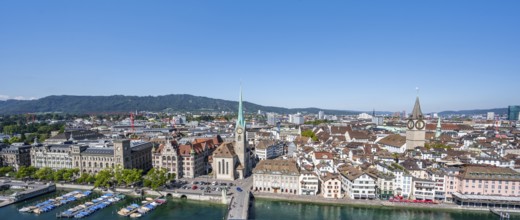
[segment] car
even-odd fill
[[[196,190],[198,187],[195,185],[193,185],[192,188],[192,190]]]
[[[201,187],[198,189],[203,190],[205,189],[205,187]]]
[[[236,188],[238,192],[242,192],[243,190],[239,187]]]
[[[214,186],[218,184],[215,180],[214,182],[212,182],[213,187]]]

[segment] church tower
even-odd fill
[[[238,112],[238,116],[235,129],[235,153],[237,154],[239,161],[239,165],[237,169],[240,178],[242,179],[248,176],[251,170],[250,157],[250,151],[247,143],[246,134],[246,124],[243,115],[242,93],[242,89],[240,89],[239,107]]]
[[[440,116],[439,118],[438,116],[438,121],[436,129],[435,139],[438,140],[439,140],[442,133],[441,120]]]
[[[419,97],[417,96],[411,117],[409,118],[407,123],[406,140],[406,150],[412,150],[419,146],[424,148],[425,144],[425,124],[419,101]]]

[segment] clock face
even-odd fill
[[[242,128],[238,128],[237,131],[237,133],[241,134],[243,132]]]
[[[120,147],[116,147],[118,148],[115,150],[119,151],[120,149]]]
[[[413,129],[414,125],[414,121],[413,120],[409,120],[407,124],[408,129]]]
[[[418,120],[420,121],[417,121],[415,125],[418,130],[419,128],[419,130],[424,128],[425,126],[425,124],[423,120]]]

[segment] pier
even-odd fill
[[[52,192],[56,190],[56,184],[47,184],[31,182],[13,181],[4,181],[0,183],[0,187],[7,187],[12,188],[23,189],[25,190],[21,192],[17,192],[9,196],[0,196],[0,208],[6,206],[10,205],[14,203],[19,202],[35,197]]]

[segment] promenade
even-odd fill
[[[385,201],[381,200],[355,200],[346,198],[338,199],[327,199],[320,196],[314,196],[292,195],[266,193],[252,192],[255,198],[260,198],[264,199],[285,201],[294,202],[306,203],[338,205],[344,205],[373,207],[390,208],[413,209],[443,210],[462,211],[467,211],[488,212],[491,210],[487,208],[471,207],[462,207],[451,203],[431,204],[407,203],[402,203]],[[500,210],[513,213],[518,213],[518,210],[500,209]]]

